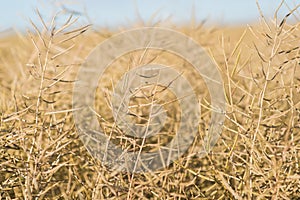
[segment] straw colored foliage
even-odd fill
[[[59,14],[49,21],[41,18],[36,22],[31,22],[32,29],[25,34],[18,34],[0,39],[0,199],[7,199],[296,199],[300,198],[300,53],[299,45],[300,37],[300,21],[287,22],[291,18],[300,19],[296,11],[282,19],[266,20],[262,17],[260,22],[252,26],[224,28],[210,28],[201,24],[189,24],[184,27],[170,27],[189,36],[202,45],[217,65],[222,75],[227,105],[226,118],[222,134],[217,144],[209,154],[200,159],[194,154],[201,148],[201,142],[209,127],[210,115],[210,97],[202,78],[196,75],[187,61],[170,53],[156,50],[138,51],[127,54],[112,63],[100,81],[95,110],[99,117],[99,121],[106,132],[111,132],[113,120],[110,104],[110,92],[114,85],[127,70],[144,64],[155,63],[165,64],[180,70],[186,70],[183,74],[194,78],[189,80],[193,83],[202,84],[202,89],[196,91],[201,107],[201,116],[198,134],[189,150],[179,159],[166,168],[153,172],[132,174],[124,172],[112,172],[91,156],[79,138],[72,116],[72,91],[77,71],[90,51],[99,43],[114,34],[106,29],[94,30],[89,25],[78,27],[74,16],[69,18]],[[173,137],[176,126],[176,113],[169,112],[169,121],[160,134],[146,142],[145,149],[150,151],[158,143],[165,144]],[[114,129],[112,137],[113,142],[124,148],[135,148],[135,145],[141,145],[140,141],[125,136],[122,130]],[[138,123],[146,123],[137,116],[150,112],[146,107],[133,105],[145,105],[150,102],[144,99],[133,99],[131,103],[133,118]],[[172,93],[166,91],[164,99],[174,99],[170,102],[162,101],[167,109],[175,110],[179,105]],[[164,26],[159,23],[154,26]]]

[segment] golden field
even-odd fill
[[[300,21],[290,24],[286,22],[286,18],[270,21],[263,20],[255,25],[242,27],[210,27],[192,24],[181,27],[171,26],[171,29],[181,32],[192,38],[204,47],[207,53],[217,65],[223,79],[227,105],[225,122],[222,134],[216,146],[203,159],[194,155],[209,127],[210,115],[210,97],[201,78],[196,76],[191,81],[202,85],[203,89],[197,92],[202,112],[197,136],[191,148],[179,159],[164,169],[152,172],[134,174],[122,172],[112,172],[89,154],[79,137],[72,116],[72,90],[78,69],[90,52],[97,44],[114,34],[107,29],[93,30],[89,25],[79,28],[72,24],[73,18],[65,18],[66,24],[45,23],[42,19],[32,25],[32,30],[25,34],[18,34],[0,39],[0,199],[7,199],[296,199],[300,198],[300,49]],[[127,69],[150,63],[164,63],[179,69],[190,67],[183,59],[162,51],[149,50],[133,52],[112,63],[103,79],[99,81],[99,93],[95,112],[99,113],[99,121],[108,133],[112,130],[113,119],[109,105],[110,98],[108,92]],[[164,143],[175,134],[172,128],[166,128],[161,136]],[[119,136],[124,133],[116,129],[113,136],[116,143],[120,142]],[[128,139],[123,148],[131,147],[132,141]],[[158,142],[156,137],[149,143]],[[145,102],[134,101],[135,105]],[[177,125],[171,121],[170,126]]]

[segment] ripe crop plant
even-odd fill
[[[276,13],[283,7],[282,3],[274,13],[274,19],[267,20],[258,6],[261,16],[256,24],[245,27],[212,27],[194,23],[177,25],[168,21],[168,29],[189,37],[200,46],[216,68],[222,80],[220,94],[223,90],[226,107],[220,135],[204,154],[198,155],[212,138],[206,138],[210,133],[215,110],[209,84],[197,71],[188,60],[171,51],[150,48],[155,42],[145,43],[146,48],[130,51],[110,62],[100,78],[96,80],[97,86],[91,110],[105,138],[123,151],[129,152],[156,152],[175,138],[179,129],[192,122],[188,120],[183,120],[185,111],[191,112],[198,109],[200,114],[191,144],[175,160],[169,153],[159,169],[139,171],[136,169],[156,168],[150,164],[144,168],[137,166],[135,162],[125,170],[112,170],[112,166],[103,162],[101,151],[106,144],[96,133],[90,131],[91,138],[83,138],[74,113],[81,108],[73,105],[75,87],[78,81],[78,71],[94,61],[88,59],[95,46],[129,30],[143,28],[139,25],[131,28],[127,27],[119,31],[95,28],[90,24],[80,25],[76,16],[60,12],[48,19],[43,18],[41,13],[36,10],[37,21],[30,21],[31,29],[26,33],[19,33],[0,37],[0,199],[296,199],[300,198],[300,53],[299,45],[300,35],[299,6],[291,9],[280,19]],[[174,89],[176,81],[183,80],[177,77],[183,77],[193,89],[197,104],[183,104]],[[164,65],[179,71],[164,84],[158,84],[155,78],[163,73]],[[121,90],[136,74],[145,84],[130,90]],[[114,122],[119,118],[114,113],[126,107],[123,118],[131,122]],[[128,98],[128,105],[124,107],[115,94]],[[167,22],[161,21],[150,26],[163,29]],[[139,71],[135,69],[142,66],[155,66],[149,71]],[[154,118],[160,110],[164,111],[162,117]],[[90,120],[88,115],[83,121],[82,127]],[[140,136],[146,127],[148,136]],[[129,134],[132,124],[136,125],[134,131]],[[93,86],[89,85],[83,93],[89,94],[87,90]],[[161,123],[162,127],[156,127],[154,123]],[[104,62],[104,56],[96,62]],[[107,153],[108,158],[116,158]],[[168,76],[169,71],[160,80]],[[158,131],[157,135],[150,131]],[[144,38],[132,37],[137,40]],[[118,41],[122,44],[127,41]],[[151,84],[146,80],[152,80]]]

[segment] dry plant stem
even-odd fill
[[[75,46],[73,45],[51,57],[50,52],[52,49],[53,42],[56,35],[63,31],[73,23],[70,17],[64,27],[55,32],[55,22],[57,15],[52,18],[50,28],[50,33],[38,10],[37,12],[44,28],[44,32],[40,32],[35,24],[31,21],[30,21],[35,31],[35,33],[28,32],[37,53],[37,59],[39,70],[39,76],[40,80],[39,84],[35,110],[35,126],[31,143],[28,153],[26,165],[27,175],[25,181],[25,186],[22,190],[24,194],[24,199],[31,199],[37,195],[41,197],[45,195],[49,191],[56,187],[60,183],[56,183],[35,195],[32,191],[39,191],[42,189],[38,180],[41,178],[41,173],[38,168],[43,162],[69,145],[73,141],[70,141],[60,146],[50,154],[46,155],[46,151],[52,148],[59,143],[62,138],[66,136],[66,133],[61,135],[56,141],[48,145],[45,149],[41,150],[44,134],[44,128],[43,126],[44,122],[43,115],[51,115],[56,122],[55,114],[66,113],[73,111],[71,109],[60,111],[53,111],[44,113],[45,109],[41,110],[42,101],[48,102],[43,97],[44,93],[49,89],[61,82],[67,82],[63,80],[63,74],[68,71],[70,67],[68,67],[53,78],[54,82],[45,86],[45,81],[49,80],[46,76],[47,69],[49,62],[54,60],[70,51]],[[77,37],[84,32],[90,25],[75,29],[72,31],[67,32],[67,34],[75,34],[61,42],[66,42]],[[48,172],[47,173],[51,174],[69,163],[65,162],[60,164]],[[46,39],[47,33],[49,33],[49,38],[46,44]],[[32,105],[23,110],[25,111],[32,107]],[[35,34],[38,36],[38,42],[36,39]],[[53,104],[50,105],[53,109]]]
[[[29,165],[28,167],[32,169],[33,168],[31,175],[28,175],[26,181],[26,194],[27,192],[26,198],[31,199],[31,192],[33,189],[32,187],[33,185],[38,188],[37,184],[38,184],[35,179],[36,173],[37,164],[35,160],[33,165],[31,160],[31,156],[33,153],[34,146],[38,146],[39,147],[40,145],[36,143],[36,138],[39,130],[38,129],[39,124],[40,106],[42,95],[44,78],[46,69],[47,68],[49,49],[53,40],[51,38],[50,40],[47,47],[44,40],[41,35],[41,34],[37,29],[33,22],[31,22],[36,31],[39,36],[40,40],[42,41],[44,45],[47,49],[45,58],[44,62],[42,62],[41,57],[41,53],[37,46],[35,45],[38,52],[38,60],[40,67],[42,75],[41,74],[41,79],[39,87],[39,92],[36,104],[35,117],[35,121],[36,127],[34,132],[34,136],[31,147],[29,153],[28,159],[27,161]],[[36,43],[33,38],[34,37],[31,37],[34,44],[36,44]],[[43,130],[42,129],[40,133],[41,135]],[[34,160],[36,159],[35,157]]]
[[[150,112],[148,118],[146,126],[146,130],[143,136],[141,145],[138,152],[137,159],[134,165],[133,172],[131,176],[131,178],[129,188],[127,199],[131,199],[132,186],[134,179],[134,177],[137,165],[139,162],[143,162],[141,161],[139,161],[140,156],[145,143],[146,138],[148,133],[148,131],[150,124],[152,116],[153,106],[154,101],[155,103],[155,96],[157,89],[157,83],[154,88],[154,92],[151,98]],[[142,62],[146,53],[147,49],[146,49],[141,57],[139,61],[139,63],[143,63]]]

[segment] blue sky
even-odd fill
[[[0,23],[0,32],[12,28],[23,30],[27,27],[30,27],[28,20],[30,18],[34,20],[37,19],[34,9],[38,8],[45,17],[50,16],[60,8],[64,8],[75,11],[79,13],[87,13],[91,22],[97,26],[108,27],[129,26],[137,21],[138,15],[145,21],[149,20],[154,13],[157,13],[155,20],[164,19],[171,16],[172,21],[179,23],[190,21],[194,9],[194,11],[197,21],[201,21],[207,19],[207,24],[232,25],[244,25],[258,22],[259,14],[255,0],[66,0],[62,1],[54,0],[10,0],[1,2]],[[269,18],[271,18],[277,6],[280,4],[281,0],[259,0],[260,5],[265,15]],[[299,0],[285,0],[290,7],[294,7]],[[281,17],[288,12],[288,8],[285,4],[280,11]],[[86,18],[82,18],[83,22],[88,20]]]

